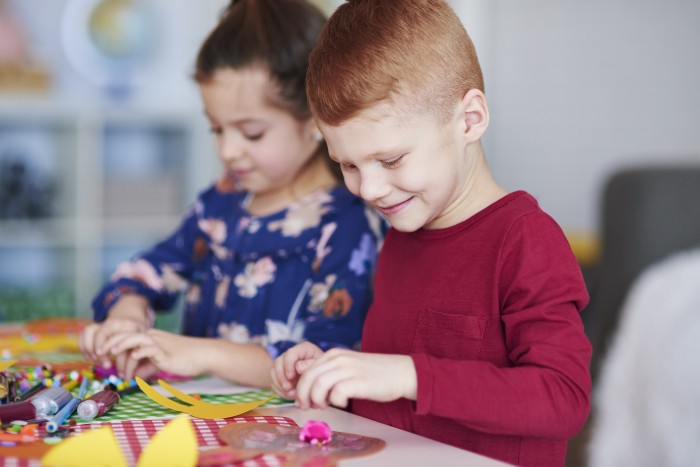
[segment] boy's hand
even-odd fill
[[[203,372],[202,362],[206,357],[205,352],[199,352],[206,349],[205,339],[189,337],[154,329],[145,332],[133,334],[125,334],[114,336],[108,344],[113,354],[117,355],[129,353],[129,362],[125,365],[123,376],[126,380],[136,376],[142,376],[149,363],[159,370],[186,376],[194,376]]]
[[[271,373],[272,383],[272,389],[283,398],[292,399],[296,398],[296,391],[295,387],[301,374],[317,359],[323,355],[323,351],[317,346],[309,342],[304,342],[293,347],[285,352],[276,359]]]
[[[316,408],[324,408],[330,405],[338,407],[346,407],[350,398],[366,399],[382,402],[392,401],[401,398],[416,400],[417,378],[413,361],[410,356],[398,355],[372,354],[340,349],[332,349],[316,360],[301,376],[296,387],[296,403],[301,409]]]

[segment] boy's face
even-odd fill
[[[362,198],[386,216],[393,227],[400,231],[411,232],[423,228],[432,229],[448,227],[462,221],[465,203],[469,204],[469,186],[470,170],[458,114],[447,123],[441,122],[435,115],[428,113],[417,115],[406,112],[399,113],[387,104],[380,104],[337,126],[330,126],[320,122],[319,127],[327,142],[331,158],[340,163],[346,185],[351,192]]]

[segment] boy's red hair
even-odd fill
[[[316,47],[310,56],[307,80],[307,92],[311,108],[316,118],[329,125],[338,125],[383,101],[409,105],[404,109],[411,112],[429,110],[442,118],[449,118],[457,102],[472,88],[484,89],[482,73],[474,47],[460,20],[446,2],[439,0],[349,0],[335,11],[322,31]]]

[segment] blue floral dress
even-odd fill
[[[124,294],[137,294],[147,297],[153,310],[171,310],[180,295],[185,294],[185,311],[182,330],[184,335],[225,338],[237,343],[257,343],[265,347],[273,358],[297,343],[308,340],[325,349],[332,347],[355,347],[359,345],[364,318],[372,298],[372,281],[377,255],[387,226],[377,213],[342,187],[316,192],[302,198],[284,210],[267,216],[254,216],[246,210],[248,193],[228,192],[213,186],[199,196],[174,234],[129,262],[120,264],[110,280],[93,300],[94,318],[99,322],[105,319],[111,306]]]

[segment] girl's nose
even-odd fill
[[[242,157],[244,153],[243,145],[241,143],[240,139],[232,135],[224,133],[220,138],[219,143],[219,155],[223,162],[231,162]]]

